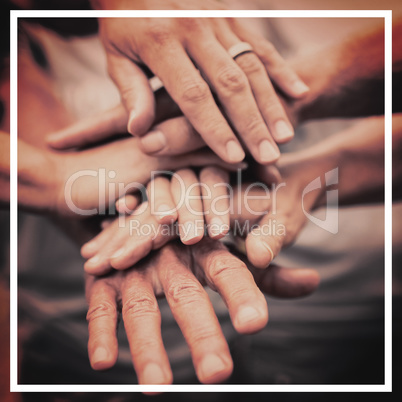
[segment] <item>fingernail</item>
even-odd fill
[[[310,89],[303,81],[299,80],[292,85],[293,90],[297,95],[301,95],[309,91]]]
[[[166,145],[166,138],[162,131],[151,131],[144,136],[140,139],[142,146],[146,152],[147,153],[156,153],[162,150]]]
[[[188,241],[193,238],[195,237],[196,233],[195,224],[194,226],[193,222],[188,222],[183,225],[183,236],[182,240],[184,241]]]
[[[236,321],[237,325],[242,326],[258,319],[262,317],[261,316],[260,312],[253,307],[249,306],[240,309],[236,316]]]
[[[100,364],[106,362],[108,357],[108,351],[103,347],[98,347],[93,354],[91,359],[91,363],[94,368]]]
[[[145,368],[143,371],[141,378],[141,383],[146,384],[162,384],[166,381],[166,377],[163,372],[163,371],[159,365],[155,363],[149,363]]]
[[[245,154],[243,150],[239,144],[234,140],[231,140],[227,142],[226,146],[226,150],[228,158],[228,159],[231,163],[235,163],[240,162],[245,158]]]
[[[95,255],[95,256],[91,258],[86,262],[89,264],[97,264],[95,263],[99,262],[100,259],[99,255]]]
[[[219,356],[212,354],[207,354],[202,360],[199,366],[198,371],[198,375],[201,382],[209,382],[215,380],[211,377],[217,376],[216,375],[227,370],[227,367],[223,361]]]
[[[271,263],[274,258],[274,254],[272,249],[265,241],[261,241],[263,245],[268,251],[270,254],[270,261]]]
[[[166,204],[162,204],[158,206],[157,211],[159,214],[163,215],[167,215],[171,214],[176,210],[170,206]]]
[[[183,225],[181,235],[181,239],[184,244],[194,244],[200,237],[201,233],[198,233],[198,230],[197,225],[190,221],[188,222],[187,222]]]
[[[162,204],[160,205],[159,205],[156,212],[160,220],[166,221],[168,217],[169,218],[172,224],[174,222],[176,218],[175,209],[170,206],[166,204]]]
[[[281,120],[275,124],[276,138],[277,141],[287,141],[294,137],[294,133],[293,131],[285,121]]]
[[[135,112],[133,111],[131,111],[129,115],[129,118],[127,126],[127,130],[130,134],[135,135],[137,135],[136,134],[132,128],[133,122],[136,118],[137,117]]]
[[[264,140],[260,143],[259,147],[260,159],[262,163],[270,163],[275,161],[279,158],[280,154],[279,149],[273,144],[269,141],[268,140]]]
[[[92,240],[83,245],[81,249],[81,254],[85,259],[85,255],[90,254],[97,250],[97,242]]]
[[[111,257],[112,258],[117,258],[122,255],[125,251],[125,250],[124,246],[123,248],[121,248],[114,253]]]
[[[208,232],[210,237],[215,237],[219,235],[223,232],[225,231],[227,224],[226,226],[222,219],[218,217],[213,217],[215,218],[212,218],[208,227]]]

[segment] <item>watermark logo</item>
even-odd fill
[[[304,214],[307,218],[309,220],[317,226],[330,233],[334,234],[338,234],[338,210],[339,206],[338,193],[338,189],[326,190],[326,206],[325,210],[326,214],[324,219],[320,219],[306,210],[304,201],[306,195],[315,190],[322,188],[322,182],[320,177],[317,177],[305,187],[302,193],[302,209]],[[325,173],[325,186],[328,187],[338,184],[338,168],[337,168]]]

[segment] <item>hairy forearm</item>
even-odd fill
[[[306,97],[291,104],[290,111],[297,123],[312,119],[318,119],[336,117],[358,117],[374,115],[380,115],[384,113],[384,29],[382,24],[369,31],[357,34],[338,44],[314,55],[293,60],[292,65],[300,76],[310,87],[310,92]],[[394,80],[399,81],[402,75],[402,20],[396,20],[393,27],[393,68]],[[395,102],[394,111],[401,110],[400,102]]]

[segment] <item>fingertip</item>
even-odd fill
[[[99,255],[95,255],[84,263],[84,271],[89,274],[92,275],[102,275],[110,271],[111,267],[108,261],[102,260]]]
[[[216,354],[211,353],[204,356],[197,368],[197,376],[200,381],[205,384],[211,384],[220,383],[227,379],[232,374],[233,368],[233,363],[231,359],[224,358]]]
[[[82,246],[80,250],[81,256],[86,259],[88,259],[94,256],[97,251],[97,243],[93,241],[89,241]]]
[[[256,332],[260,330],[266,326],[268,321],[268,309],[264,298],[264,305],[257,306],[253,305],[244,306],[240,307],[233,320],[233,324],[237,332],[244,334],[251,334]]]
[[[259,162],[263,164],[271,164],[275,162],[279,159],[280,156],[280,152],[277,146],[272,142],[266,139],[265,139],[260,142],[258,150],[259,150]]]
[[[183,244],[188,245],[192,245],[197,243],[203,238],[204,234],[204,228],[201,229],[195,222],[191,221],[187,221],[187,222],[180,224],[179,223],[180,238]]]
[[[294,131],[292,126],[288,123],[283,120],[280,120],[275,123],[275,131],[274,129],[275,136],[275,140],[279,143],[284,143],[290,141],[294,136]]]
[[[290,86],[291,95],[296,98],[300,98],[305,96],[310,90],[310,89],[301,79],[297,80]]]
[[[230,226],[229,224],[225,223],[222,218],[217,217],[213,217],[215,218],[212,218],[208,225],[208,234],[210,238],[217,240],[222,238],[229,232]]]
[[[229,140],[226,145],[226,156],[225,161],[229,163],[238,163],[242,162],[245,157],[245,153],[244,151],[238,142],[234,140]]]
[[[320,283],[321,279],[320,275],[319,275],[318,271],[317,271],[313,269],[300,269],[298,274],[300,279],[300,285],[303,289],[303,293],[304,295],[308,295],[314,292],[318,287]]]
[[[184,245],[193,245],[201,241],[203,237],[203,234],[198,234],[200,235],[195,235],[181,236],[181,240]]]
[[[163,369],[159,364],[152,362],[146,365],[144,369],[139,376],[139,384],[165,384],[167,385],[173,383],[173,376],[170,370]],[[146,393],[149,394],[156,394],[151,392]]]
[[[174,223],[177,219],[178,218],[177,209],[173,206],[171,206],[167,204],[162,204],[157,207],[154,215],[159,224],[170,224]]]
[[[156,154],[160,152],[165,148],[167,144],[166,137],[162,131],[158,130],[154,130],[149,132],[140,138],[139,144],[142,151],[147,154]]]
[[[267,242],[262,239],[257,235],[250,233],[246,240],[246,246],[247,256],[251,264],[257,268],[263,269],[267,268],[274,258],[274,253],[271,247]]]
[[[99,347],[98,346],[90,357],[90,363],[92,368],[97,371],[109,369],[110,368],[115,364],[116,358],[109,350],[102,346]]]
[[[127,131],[134,136],[138,137],[142,136],[147,133],[155,119],[155,114],[154,107],[149,108],[145,108],[142,106],[134,110],[130,110],[129,115],[127,126]]]

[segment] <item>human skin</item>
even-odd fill
[[[134,135],[144,135],[154,121],[154,99],[146,77],[138,65],[145,64],[162,81],[167,91],[210,147],[224,160],[232,163],[241,161],[245,155],[235,134],[226,119],[234,126],[239,137],[244,145],[259,163],[271,163],[279,157],[279,150],[274,141],[285,142],[293,138],[293,130],[270,80],[276,83],[288,96],[297,98],[302,96],[309,90],[278,53],[270,42],[244,26],[241,20],[224,18],[153,18],[129,19],[99,18],[100,34],[108,60],[109,72],[119,89],[128,115],[127,130]],[[144,9],[153,10],[168,9],[175,10],[200,8],[199,2],[177,0],[161,1],[157,0],[143,1],[101,1],[93,1],[94,8],[105,9]],[[239,55],[234,61],[226,50],[241,41],[250,43],[255,51]],[[202,9],[223,9],[225,5],[212,0],[202,2]],[[217,95],[225,111],[225,118],[213,98],[213,93]]]
[[[309,120],[339,117],[364,117],[372,115],[382,115],[384,111],[384,26],[375,22],[372,27],[356,33],[334,45],[307,56],[298,56],[288,61],[311,89],[303,98],[296,100],[281,98],[284,107],[292,123],[296,126]],[[57,149],[61,149],[93,143],[125,130],[127,123],[127,116],[123,105],[119,105],[108,113],[86,119],[49,136],[48,143]],[[180,145],[194,144],[193,150],[205,145],[203,138],[198,134],[185,117],[177,117],[169,123],[177,132],[182,141],[177,141],[173,130],[167,129],[166,132],[157,124],[145,135],[140,138],[139,146],[143,152],[153,155],[176,155],[181,153]],[[402,74],[402,17],[393,22],[393,82],[401,80]],[[397,96],[393,103],[393,113],[401,112],[402,107]]]
[[[22,204],[36,212],[47,213],[79,243],[93,235],[93,227],[87,219],[76,220],[66,219],[66,215],[61,208],[53,208],[54,193],[58,194],[58,175],[61,171],[51,163],[65,160],[68,165],[77,168],[96,166],[107,158],[114,170],[126,163],[125,169],[131,168],[129,159],[135,149],[127,146],[128,142],[134,145],[137,141],[134,137],[85,151],[62,153],[46,149],[44,137],[49,132],[68,122],[70,118],[54,94],[45,76],[24,58],[20,56],[20,84],[21,92],[19,98],[20,173],[26,180],[21,185]],[[189,270],[188,266],[177,264],[170,265],[171,270],[166,270],[167,264],[162,264],[164,276],[153,290],[158,296],[162,295],[161,285],[165,286],[169,300],[182,299],[195,306],[200,309],[204,318],[201,323],[205,331],[209,329],[213,330],[201,345],[195,324],[184,305],[178,302],[171,304],[172,311],[180,325],[189,344],[200,380],[204,382],[220,382],[230,374],[232,362],[227,345],[212,308],[202,287],[203,281],[213,283],[230,303],[232,317],[238,329],[244,332],[252,332],[261,328],[266,324],[267,316],[266,302],[256,285],[250,272],[244,264],[225,250],[225,255],[214,255],[210,246],[211,260],[205,261],[200,257],[195,259],[196,263],[210,267],[210,273],[203,278],[195,276]],[[318,277],[316,271],[307,271],[305,276],[296,272],[293,279],[277,270],[265,279],[261,278],[261,284],[268,288],[278,289],[273,280],[278,276],[277,280],[294,295],[294,285],[300,285],[302,294],[310,293],[318,284]],[[133,346],[137,373],[141,381],[148,382],[149,369],[148,364],[141,363],[140,351],[147,351],[146,337],[136,338],[136,342]],[[102,325],[103,305],[96,305],[90,297],[91,307],[89,317],[91,324],[91,340],[95,339],[92,325],[101,323],[103,334],[111,329]],[[241,306],[250,308],[250,301],[254,300],[253,307],[261,310],[252,323],[241,323]],[[215,344],[214,356],[219,353],[224,366],[218,367],[216,359],[203,360],[205,345],[209,347]],[[106,354],[106,363],[95,353],[97,348],[89,350],[95,368],[103,368],[109,361],[110,356]],[[136,276],[142,270],[129,270],[115,274],[119,277]],[[135,291],[150,289],[151,283],[145,281],[141,284],[135,282]],[[162,380],[153,373],[153,381],[162,382],[169,382],[171,377],[168,373]],[[99,301],[98,285],[87,293]],[[237,273],[230,281],[223,281],[224,272]],[[97,283],[105,283],[106,277],[96,279],[92,277],[87,280]],[[181,261],[185,258],[187,251],[183,250],[175,258]],[[124,281],[124,286],[127,292],[132,291],[129,281]],[[40,159],[34,170],[30,169],[35,158]],[[164,355],[159,348],[158,358],[163,360]],[[185,280],[191,277],[191,284],[187,288]],[[240,294],[255,296],[241,299]],[[127,327],[133,324],[130,320],[126,320]],[[175,293],[168,290],[174,285]],[[240,291],[231,293],[238,286]],[[144,314],[147,319],[156,318]],[[169,247],[161,252],[168,253]],[[4,132],[4,140],[9,140]],[[40,185],[43,179],[44,185]],[[128,329],[130,336],[132,331]]]
[[[166,245],[128,270],[114,271],[105,276],[87,276],[86,290],[89,307],[88,315],[89,327],[88,351],[92,367],[98,371],[113,366],[117,358],[118,346],[116,335],[117,314],[122,313],[135,370],[140,384],[164,384],[172,382],[172,373],[161,337],[160,318],[156,297],[165,296],[173,314],[190,348],[194,366],[199,380],[204,383],[219,383],[230,376],[233,366],[228,346],[203,285],[207,285],[220,293],[228,308],[234,326],[239,333],[252,333],[264,327],[268,318],[266,301],[261,292],[278,297],[299,297],[307,295],[316,289],[320,280],[316,271],[308,269],[285,269],[277,267],[265,271],[257,270],[229,252],[221,242],[207,238],[192,246],[184,246],[176,242]]]

